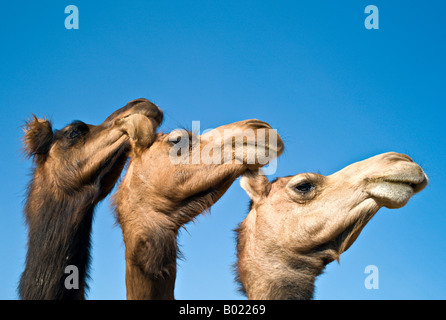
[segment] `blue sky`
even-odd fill
[[[21,126],[31,113],[49,117],[57,129],[76,119],[98,125],[113,111],[135,98],[146,97],[165,111],[164,131],[191,126],[192,121],[200,121],[202,130],[245,119],[258,118],[271,124],[285,140],[286,150],[278,161],[278,171],[270,178],[310,171],[330,174],[353,162],[387,151],[407,153],[424,168],[430,179],[430,185],[399,210],[381,209],[364,230],[354,245],[317,280],[316,299],[445,299],[446,241],[446,219],[441,182],[445,179],[446,131],[444,123],[446,119],[446,28],[444,22],[445,3],[418,1],[407,3],[391,1],[95,1],[77,0],[73,2],[49,1],[9,2],[3,6],[0,21],[0,80],[1,136],[0,170],[3,182],[0,186],[0,299],[17,299],[16,291],[26,252],[26,231],[22,211],[31,164],[20,155]],[[237,291],[232,269],[235,258],[235,238],[233,230],[247,213],[248,199],[237,180],[212,210],[182,231],[179,242],[186,260],[179,262],[176,292],[177,299],[245,299]],[[88,299],[125,299],[124,248],[120,228],[115,225],[108,198],[97,207],[93,229],[92,272]],[[365,7],[371,3],[379,8],[379,31],[364,28]],[[71,3],[79,7],[79,30],[66,30],[64,8]],[[364,285],[366,265],[376,265],[379,270],[379,290],[367,290]]]

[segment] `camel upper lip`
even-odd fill
[[[161,124],[163,120],[163,116],[162,112],[156,112],[152,110],[137,110],[139,111],[128,114],[124,116],[118,120],[116,121],[122,121],[122,120],[135,115],[142,115],[148,118],[148,119],[155,120],[158,126],[161,125]]]
[[[140,114],[145,116],[150,119],[154,119],[158,124],[161,124],[163,120],[163,116],[162,112],[155,112],[152,110],[142,110],[135,113],[133,114]]]
[[[108,126],[112,125],[118,121],[123,119],[133,114],[133,115],[140,114],[145,116],[158,122],[158,124],[161,124],[163,119],[163,111],[157,106],[146,99],[142,98],[128,102],[127,105],[117,110],[107,117],[103,123],[104,126]]]
[[[423,175],[417,176],[403,177],[399,176],[389,177],[385,177],[373,179],[369,180],[372,182],[384,182],[398,184],[404,184],[410,186],[414,191],[416,193],[424,189],[428,183],[428,179],[426,175],[424,173]]]

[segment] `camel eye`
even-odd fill
[[[168,139],[169,143],[172,145],[178,145],[178,147],[180,147],[187,146],[189,143],[189,134],[187,131],[183,130],[178,130],[169,134]]]
[[[169,137],[169,142],[173,144],[173,145],[177,144],[181,141],[182,137],[178,135],[178,136]]]
[[[299,184],[296,186],[295,187],[296,190],[302,193],[306,193],[312,191],[315,187],[312,183],[306,182]]]
[[[68,134],[68,138],[71,139],[77,138],[80,134],[80,132],[76,130],[71,130]]]
[[[80,121],[76,121],[71,124],[71,129],[66,132],[66,137],[69,139],[75,139],[89,132],[89,127],[84,123]]]

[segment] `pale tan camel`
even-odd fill
[[[312,173],[306,173],[280,178],[270,184],[266,177],[252,172],[246,172],[241,179],[241,185],[246,191],[251,199],[250,212],[238,228],[237,251],[238,261],[236,266],[239,280],[245,293],[249,299],[312,299],[315,279],[322,272],[326,265],[336,259],[351,246],[365,226],[381,207],[400,208],[408,202],[409,198],[426,187],[428,180],[423,170],[406,155],[391,152],[378,155],[351,165],[329,176]]]
[[[125,245],[127,299],[174,299],[174,290],[178,252],[177,239],[178,230],[185,224],[204,211],[209,209],[225,192],[237,178],[248,169],[255,169],[265,165],[268,161],[282,153],[284,146],[279,136],[267,123],[257,120],[246,120],[219,127],[205,134],[198,136],[184,130],[175,131],[169,134],[157,134],[155,142],[140,154],[132,158],[125,176],[114,198],[119,222],[122,228]],[[270,154],[262,158],[265,150]]]

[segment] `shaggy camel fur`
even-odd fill
[[[406,155],[391,152],[378,155],[353,164],[329,176],[312,173],[306,173],[280,178],[271,183],[265,177],[252,172],[246,173],[241,179],[241,185],[246,191],[251,199],[250,212],[237,230],[238,236],[237,246],[238,258],[237,266],[238,279],[249,299],[311,299],[313,295],[315,278],[320,275],[327,264],[336,259],[353,244],[364,227],[381,207],[400,208],[408,202],[409,198],[426,187],[428,180],[423,170]]]
[[[114,112],[100,125],[96,126],[77,121],[73,122],[61,130],[53,131],[50,121],[35,118],[26,123],[24,139],[25,152],[28,157],[32,157],[35,165],[33,176],[28,188],[28,196],[24,210],[28,227],[28,247],[25,269],[21,277],[18,290],[21,299],[84,299],[89,265],[90,233],[94,208],[112,189],[118,178],[132,149],[137,150],[148,147],[154,138],[154,132],[162,120],[163,115],[157,106],[144,99],[139,99],[130,102],[124,107]],[[65,269],[70,265],[77,267],[79,277],[78,290],[65,288],[64,281],[67,276]]]
[[[184,130],[178,130],[168,134],[158,134],[154,143],[138,156],[132,158],[126,174],[114,198],[119,222],[122,228],[125,246],[127,299],[174,299],[174,290],[178,254],[177,237],[178,230],[185,224],[204,211],[210,208],[242,173],[248,169],[256,169],[268,163],[268,161],[281,154],[283,150],[283,143],[279,136],[267,123],[257,120],[246,120],[219,127],[205,134],[198,136]],[[263,158],[265,151],[270,155]]]

